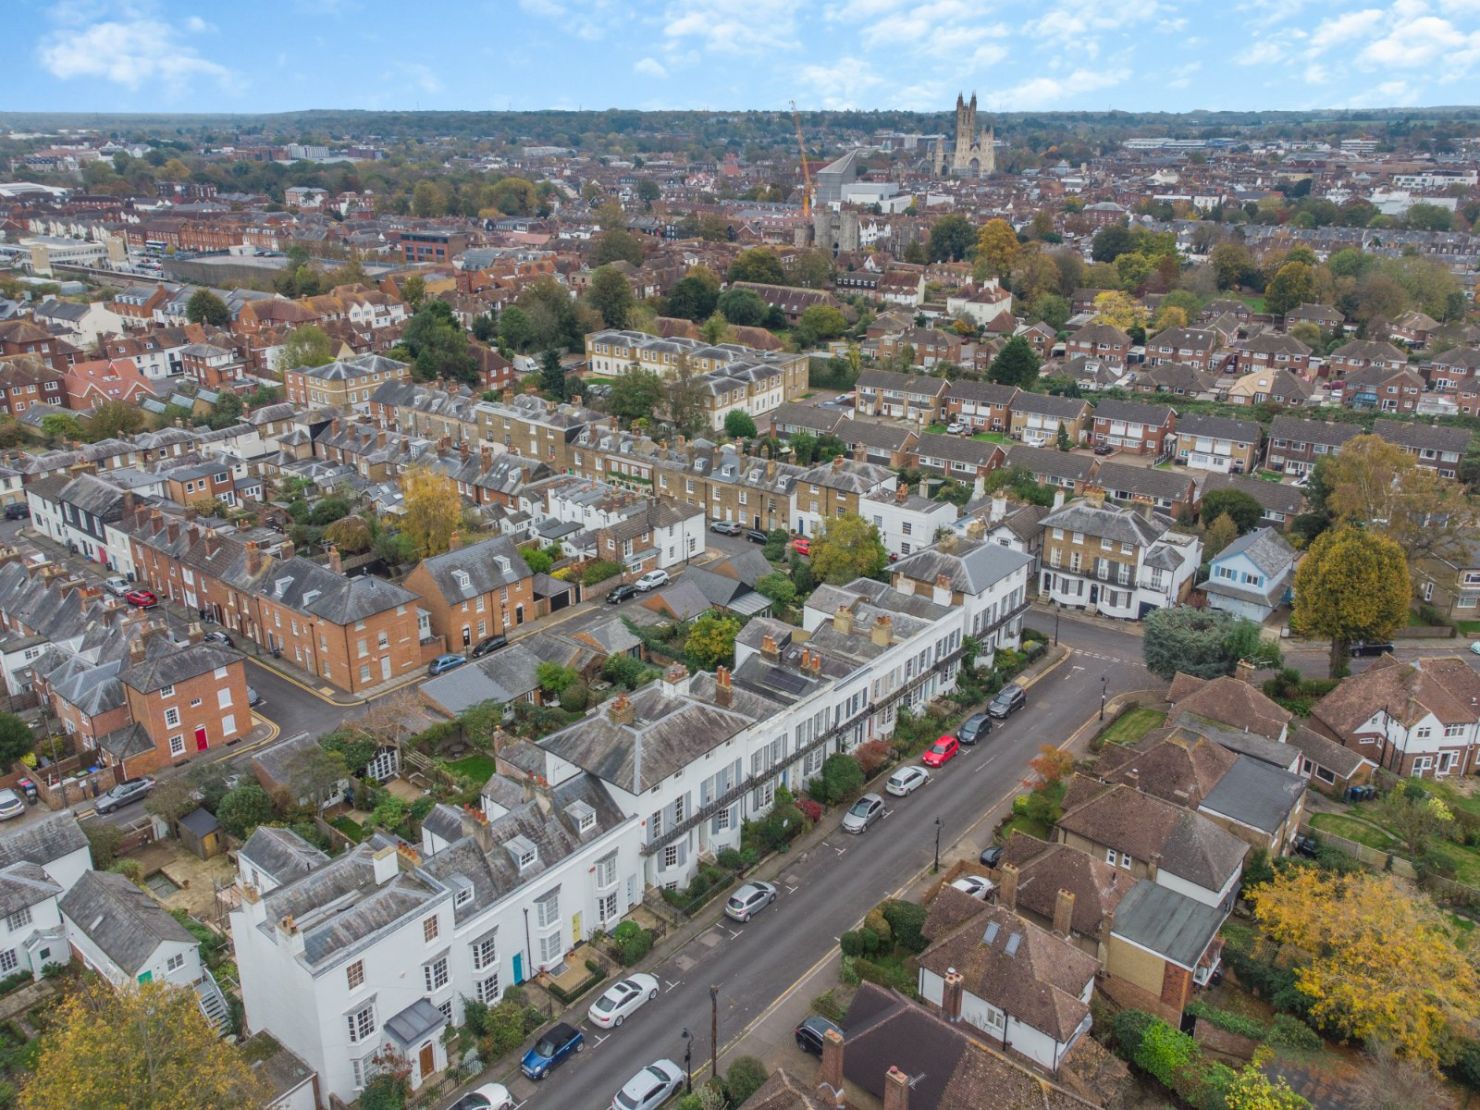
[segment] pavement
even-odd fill
[[[910,888],[933,864],[939,820],[942,866],[957,857],[975,858],[1030,773],[1028,764],[1044,743],[1062,744],[1099,712],[1102,690],[1112,694],[1159,685],[1140,665],[1140,641],[1126,632],[1063,619],[1060,635],[1069,652],[1029,688],[1027,707],[996,727],[990,739],[932,774],[931,783],[905,799],[888,798],[885,820],[857,839],[836,830],[839,813],[833,811],[799,850],[762,867],[754,877],[778,883],[779,900],[744,926],[725,919],[718,899],[657,951],[642,969],[659,977],[663,992],[610,1033],[586,1026],[587,1049],[537,1085],[517,1073],[479,1077],[504,1082],[522,1106],[602,1107],[637,1070],[664,1056],[683,1064],[684,1029],[692,1034],[695,1078],[705,1075],[712,1047],[717,1048],[721,1072],[728,1054],[753,1051],[768,1063],[807,1069],[808,1062],[790,1042],[790,1032],[811,998],[827,987],[826,969],[837,953],[837,939],[883,899]],[[711,986],[716,987],[718,1041],[711,1040]],[[566,1017],[582,1023],[594,991]],[[1028,623],[1043,629],[1042,616],[1032,615]]]

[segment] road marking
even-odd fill
[[[786,888],[786,893],[790,895],[795,893],[799,887],[793,886]]]
[[[677,980],[679,981],[669,982],[665,981],[665,989],[671,991],[681,984],[682,980]]]
[[[609,1032],[606,1036],[594,1036],[594,1041],[592,1045],[592,1048],[598,1047],[608,1039],[611,1037]]]
[[[742,934],[742,931],[726,929],[724,931],[728,932],[732,939],[739,939]]]
[[[845,848],[838,848],[834,847],[833,849],[839,857],[848,850]]]

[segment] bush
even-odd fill
[[[653,940],[652,932],[631,921],[624,921],[618,925],[612,933],[611,938],[618,948],[618,957],[624,966],[631,966],[645,957],[652,948]]]
[[[833,989],[829,990],[814,998],[811,1003],[812,1010],[836,1024],[840,1024],[846,1015],[847,1010],[836,998]],[[1476,1063],[1480,1063],[1479,1058]]]
[[[719,865],[731,871],[738,871],[744,868],[744,862],[740,851],[734,848],[724,848],[717,853],[716,860]]]
[[[1168,1088],[1177,1089],[1187,1065],[1193,1061],[1199,1052],[1196,1042],[1189,1036],[1158,1019],[1154,1020],[1144,1031],[1133,1062]]]
[[[1245,1015],[1217,1008],[1195,999],[1187,1005],[1186,1012],[1222,1030],[1257,1041],[1263,1039],[1267,1030],[1264,1023]]]
[[[1280,1013],[1276,1015],[1265,1037],[1267,1043],[1274,1046],[1307,1051],[1316,1051],[1322,1047],[1323,1041],[1319,1034],[1299,1019],[1289,1014]]]
[[[766,1082],[769,1076],[769,1070],[763,1062],[753,1056],[741,1056],[734,1059],[727,1070],[725,1078],[725,1087],[733,1105],[740,1106]]]
[[[107,869],[116,859],[118,847],[123,837],[122,830],[115,826],[95,821],[91,821],[83,826],[91,851],[95,868]]]
[[[833,754],[824,763],[820,775],[810,783],[809,789],[814,799],[825,805],[839,804],[858,792],[864,784],[864,777],[859,763],[849,755]]]
[[[894,941],[892,928],[880,908],[876,907],[865,916],[865,927],[874,933],[879,939],[879,950],[887,950],[893,947]]]
[[[853,970],[857,978],[869,981],[915,999],[919,997],[916,977],[907,967],[899,963],[879,963],[863,958],[853,960]]]
[[[1117,1013],[1113,1019],[1111,1029],[1115,1043],[1123,1057],[1133,1060],[1140,1049],[1147,1030],[1159,1020],[1147,1012],[1127,1008]]]
[[[870,779],[884,766],[890,761],[892,754],[891,746],[886,741],[872,740],[862,744],[854,751],[853,756],[861,769],[864,780]]]
[[[881,914],[890,927],[895,942],[912,953],[921,953],[929,944],[922,931],[927,914],[926,908],[913,902],[897,901],[887,901],[881,908]]]
[[[796,805],[806,819],[814,824],[820,820],[823,814],[823,806],[815,800],[807,798],[797,800]]]
[[[865,926],[857,930],[845,932],[839,938],[840,948],[844,956],[857,957],[871,955],[878,951],[880,944],[879,936]]]
[[[592,586],[606,581],[621,574],[623,569],[621,564],[607,560],[596,560],[585,567],[581,572],[581,585]]]
[[[259,825],[271,819],[273,815],[272,800],[263,788],[255,782],[247,782],[226,793],[218,808],[217,819],[226,831],[239,839],[244,839]]]
[[[360,1095],[359,1104],[362,1110],[404,1110],[409,1089],[406,1076],[383,1074],[375,1076],[366,1084]]]
[[[590,691],[584,682],[577,681],[573,683],[560,693],[559,700],[561,708],[568,712],[576,713],[585,711],[588,706],[590,698]]]

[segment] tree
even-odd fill
[[[813,574],[817,579],[830,584],[844,584],[856,578],[876,575],[888,565],[888,556],[875,525],[856,514],[847,513],[842,516],[830,518],[824,521],[819,532],[811,539],[810,558]]]
[[[1091,257],[1094,262],[1105,263],[1112,263],[1122,255],[1135,250],[1135,239],[1127,226],[1117,224],[1101,228],[1093,237],[1091,248]]]
[[[239,840],[245,840],[257,826],[272,820],[272,799],[267,796],[267,792],[254,782],[247,782],[228,792],[216,809],[216,820],[221,821],[221,827]]]
[[[798,591],[790,576],[781,572],[773,572],[756,579],[755,590],[783,607],[790,606],[796,599]]]
[[[729,1095],[731,1105],[740,1106],[766,1082],[770,1073],[769,1068],[760,1060],[753,1056],[740,1056],[733,1059],[728,1068],[725,1079],[725,1088]]]
[[[1189,321],[1188,315],[1185,309],[1178,305],[1162,303],[1159,307],[1155,317],[1153,327],[1158,332],[1171,328],[1185,328]]]
[[[640,267],[644,258],[644,250],[641,238],[633,232],[620,227],[613,227],[599,233],[595,238],[590,263],[595,268],[617,261],[625,261]]]
[[[21,718],[10,712],[0,712],[0,768],[7,770],[26,755],[34,751],[35,737],[29,725]]]
[[[198,324],[202,323],[217,327],[224,327],[229,325],[231,321],[230,311],[224,301],[209,290],[200,288],[189,299],[186,306],[186,314],[188,322]]]
[[[642,178],[637,182],[636,193],[638,198],[643,202],[646,209],[651,211],[652,203],[661,197],[661,188],[658,183],[650,178]]]
[[[1038,777],[1039,787],[1051,785],[1060,781],[1073,772],[1074,761],[1071,754],[1051,744],[1040,745],[1039,754],[1030,761],[1030,767]]]
[[[666,310],[668,315],[696,321],[707,319],[716,309],[719,298],[717,278],[709,271],[697,267],[676,282],[667,299]]]
[[[993,359],[988,370],[988,380],[997,383],[1029,388],[1038,380],[1041,364],[1040,359],[1025,338],[1017,335],[1009,340]]]
[[[412,190],[411,205],[412,215],[422,218],[438,217],[447,214],[447,198],[436,181],[424,180],[417,183]]]
[[[799,348],[803,349],[840,336],[847,330],[847,321],[840,310],[830,305],[817,304],[806,308],[801,314],[793,333]]]
[[[1259,1050],[1254,1059],[1237,1072],[1222,1093],[1223,1110],[1310,1110],[1311,1103],[1293,1090],[1283,1076],[1270,1077],[1262,1068],[1261,1053],[1269,1053],[1268,1048]]]
[[[580,674],[571,667],[548,661],[537,663],[536,678],[540,689],[546,693],[557,697],[562,694],[579,680]]]
[[[794,253],[788,260],[784,268],[785,275],[788,283],[799,287],[820,289],[825,287],[832,277],[834,268],[831,256],[826,252],[813,247]]]
[[[53,413],[43,417],[41,424],[41,430],[49,440],[81,438],[82,430],[77,418],[69,413]]]
[[[784,285],[787,279],[779,258],[771,249],[764,247],[755,247],[738,252],[727,273],[728,281]]]
[[[1063,329],[1071,315],[1071,307],[1067,299],[1055,293],[1042,293],[1032,299],[1029,305],[1029,314],[1056,331]]]
[[[720,313],[714,312],[701,324],[700,333],[705,342],[712,345],[728,342],[734,342],[735,336],[734,330]]]
[[[636,300],[629,282],[621,272],[610,266],[602,266],[593,273],[587,293],[588,302],[599,312],[608,328],[625,329]]]
[[[409,320],[401,336],[400,346],[412,363],[415,377],[424,381],[440,378],[470,383],[477,380],[477,364],[471,352],[468,337],[454,316],[449,305],[442,301],[432,301],[423,305]]]
[[[419,274],[411,274],[401,285],[401,294],[404,301],[409,306],[413,313],[419,310],[426,297],[426,286],[424,277]]]
[[[565,370],[561,363],[559,352],[553,349],[544,351],[541,360],[540,378],[542,390],[557,400],[565,400],[567,393]]]
[[[630,422],[642,417],[650,417],[656,410],[663,396],[663,381],[657,373],[635,365],[615,381],[606,400],[606,407],[612,414]]]
[[[1062,452],[1068,452],[1072,450],[1073,446],[1069,433],[1065,424],[1060,420],[1056,432],[1056,448]]]
[[[1296,261],[1282,265],[1265,288],[1265,300],[1267,312],[1280,317],[1303,304],[1313,302],[1316,298],[1316,282],[1315,269],[1307,263]]]
[[[969,221],[960,214],[952,213],[941,218],[931,227],[927,251],[930,261],[959,261],[967,257],[975,245],[976,235]]]
[[[994,218],[984,223],[977,235],[974,275],[979,280],[986,278],[1006,279],[1022,250],[1016,233],[1006,219]]]
[[[754,419],[742,409],[733,409],[726,414],[724,425],[724,430],[731,439],[752,439],[756,437],[758,432]]]
[[[290,788],[285,804],[290,807],[306,803],[313,811],[333,797],[339,786],[350,774],[344,755],[317,744],[305,746],[290,757],[285,768]]]
[[[730,323],[739,326],[756,326],[765,322],[768,312],[766,302],[753,290],[741,288],[728,290],[717,298],[717,308]]]
[[[1384,641],[1406,622],[1410,595],[1407,561],[1403,549],[1393,539],[1348,525],[1324,532],[1313,541],[1296,571],[1291,625],[1299,633],[1331,638],[1330,673],[1335,678],[1346,671],[1349,645],[1356,640]]]
[[[1237,525],[1226,512],[1216,517],[1206,528],[1203,539],[1204,547],[1204,556],[1209,559],[1213,558],[1237,538],[1239,533]]]
[[[84,423],[83,432],[87,439],[94,442],[104,439],[130,435],[143,430],[146,422],[143,411],[133,404],[115,400],[100,402],[93,410],[93,415]]]
[[[1206,526],[1221,516],[1229,516],[1237,528],[1237,532],[1241,535],[1258,527],[1262,518],[1262,506],[1250,495],[1240,490],[1222,489],[1208,492],[1200,502],[1200,520]]]
[[[425,558],[444,553],[449,549],[452,535],[461,525],[463,505],[452,478],[423,465],[404,470],[400,478],[403,497],[401,532],[409,540],[417,558]]]
[[[1280,660],[1278,647],[1260,636],[1259,625],[1224,611],[1179,606],[1152,610],[1143,620],[1143,657],[1149,671],[1167,680],[1179,672],[1203,679],[1233,674],[1238,661],[1249,660],[1259,666],[1277,666]]]
[[[1128,294],[1117,290],[1108,290],[1099,294],[1094,298],[1095,322],[1107,324],[1126,333],[1134,328],[1144,326],[1146,315],[1144,307]]]
[[[42,1037],[34,1071],[20,1094],[22,1110],[53,1110],[57,1107],[87,1107],[91,1110],[133,1110],[145,1107],[190,1107],[196,1110],[234,1110],[265,1105],[271,1095],[239,1050],[221,1040],[202,1014],[194,991],[161,981],[133,984],[121,991],[102,981],[93,981],[68,992],[50,1018],[48,1032]]]
[[[1257,919],[1269,938],[1294,950],[1296,989],[1309,1001],[1311,1019],[1352,1039],[1389,1045],[1401,1056],[1433,1065],[1441,1060],[1459,1029],[1480,1019],[1480,976],[1469,954],[1456,946],[1453,929],[1425,895],[1412,895],[1389,874],[1362,871],[1341,875],[1314,868],[1293,868],[1276,871],[1273,880],[1249,892]]]
[[[330,523],[325,529],[323,537],[326,543],[331,543],[343,554],[360,554],[369,551],[374,541],[374,533],[369,523],[364,517],[357,515],[347,515]]]
[[[1224,290],[1233,289],[1244,282],[1249,274],[1254,271],[1254,261],[1247,248],[1240,242],[1228,241],[1214,246],[1208,257],[1216,277],[1217,288]]]
[[[198,788],[192,776],[178,774],[171,777],[161,779],[147,797],[144,804],[145,811],[165,821],[173,832],[179,819],[201,806]]]
[[[691,624],[684,646],[685,653],[695,666],[711,670],[720,665],[731,665],[733,661],[734,641],[740,629],[740,622],[736,618],[723,614],[716,610],[708,610]]]

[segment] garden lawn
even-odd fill
[[[1105,742],[1130,745],[1137,742],[1153,729],[1159,727],[1164,723],[1166,716],[1165,712],[1151,707],[1142,707],[1133,709],[1116,720],[1100,735]]]
[[[1342,814],[1321,812],[1311,816],[1310,823],[1316,829],[1357,842],[1380,851],[1394,851],[1401,847],[1398,841],[1384,830],[1362,819]]]
[[[480,784],[486,782],[495,772],[495,762],[492,756],[481,753],[476,753],[458,760],[446,763],[447,767],[454,772],[466,776]]]
[[[1480,621],[1460,621],[1455,623],[1462,635],[1469,636],[1480,636]]]
[[[1034,820],[1024,815],[1014,815],[1000,828],[998,836],[1002,843],[1009,841],[1014,831],[1021,831],[1028,835],[1041,840],[1047,841],[1051,839],[1052,831],[1052,826],[1044,822]]]
[[[939,423],[933,423],[925,428],[926,434],[946,434],[947,428],[945,424]]]
[[[970,436],[973,440],[996,443],[1006,445],[1012,442],[1009,436],[1003,433],[997,432],[981,432]]]

